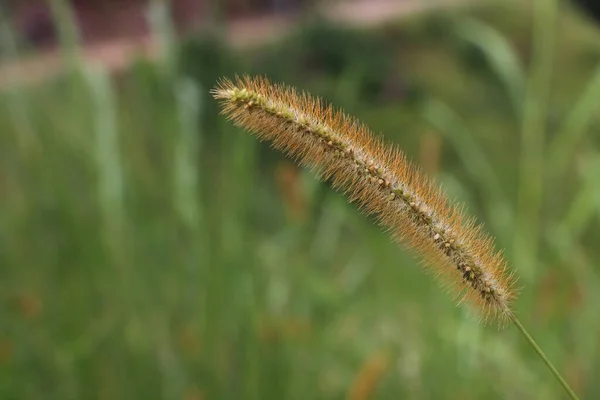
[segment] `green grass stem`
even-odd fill
[[[514,314],[510,313],[508,316],[514,324],[527,340],[532,347],[550,370],[559,382],[567,392],[571,399],[578,400],[578,397],[572,389],[547,357],[540,347]]]

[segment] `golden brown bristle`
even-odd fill
[[[232,81],[223,79],[211,93],[222,105],[222,112],[237,125],[254,133],[259,139],[270,141],[275,148],[288,154],[300,163],[321,170],[324,179],[331,179],[333,186],[342,190],[367,213],[376,215],[380,223],[405,245],[416,250],[422,256],[428,270],[441,277],[457,295],[480,310],[482,317],[494,316],[501,320],[510,312],[510,303],[515,295],[514,282],[507,269],[503,256],[494,250],[493,241],[472,218],[466,216],[461,208],[450,204],[438,186],[408,161],[401,150],[376,138],[365,125],[326,104],[320,99],[282,85],[273,84],[265,78],[242,77]]]

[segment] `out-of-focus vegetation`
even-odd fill
[[[157,65],[141,61],[112,81],[102,69],[81,68],[40,86],[3,88],[0,100],[0,398],[5,399],[391,399],[562,398],[563,391],[515,330],[483,326],[457,306],[418,266],[416,261],[329,187],[221,118],[207,92],[219,76],[257,72],[328,98],[401,147],[487,226],[517,271],[523,289],[514,309],[582,398],[600,398],[600,249],[600,118],[600,31],[568,8],[560,11],[549,93],[539,134],[542,159],[537,168],[528,168],[519,156],[533,150],[522,139],[528,69],[532,58],[531,12],[509,3],[423,15],[364,33],[315,20],[273,46],[236,52],[217,40],[204,37],[169,43]],[[527,197],[529,186],[543,183],[539,204]],[[523,224],[532,203],[540,217]]]

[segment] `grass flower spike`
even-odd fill
[[[417,251],[421,256],[426,268],[440,278],[461,302],[469,303],[485,320],[494,319],[499,322],[512,321],[572,398],[578,398],[510,309],[515,296],[514,280],[501,253],[494,250],[493,241],[476,221],[465,214],[462,207],[451,204],[438,186],[407,159],[401,150],[376,138],[365,125],[306,93],[300,93],[292,88],[271,83],[267,78],[245,76],[234,81],[224,79],[210,92],[222,105],[222,112],[237,125],[252,132],[261,140],[269,141],[273,147],[295,158],[299,163],[316,169],[325,180],[330,180],[335,188],[342,190],[367,213],[375,215],[383,226],[404,245]]]
[[[334,187],[344,190],[367,213],[376,215],[380,223],[404,244],[421,254],[426,268],[438,276],[460,299],[468,302],[486,318],[490,316],[502,319],[510,312],[510,303],[514,296],[513,281],[506,270],[506,264],[501,254],[494,251],[493,242],[471,218],[466,217],[460,207],[450,205],[440,189],[411,164],[400,150],[375,137],[365,125],[305,93],[298,93],[294,89],[270,83],[267,79],[244,77],[235,81],[223,80],[212,93],[221,103],[223,112],[237,125],[255,133],[259,139],[270,141],[274,147],[296,158],[301,164],[312,166],[320,171],[325,179],[331,179]]]

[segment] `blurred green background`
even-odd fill
[[[323,97],[355,115],[403,149],[487,227],[515,270],[522,290],[514,310],[582,399],[600,399],[600,109],[600,29],[569,3],[538,0],[536,4],[486,1],[406,15],[382,26],[362,30],[326,20],[309,8],[296,15],[299,25],[269,44],[243,48],[229,46],[223,36],[228,22],[217,17],[210,30],[176,37],[168,18],[155,18],[151,33],[163,44],[154,63],[141,58],[116,76],[77,57],[77,43],[68,9],[54,1],[67,68],[60,75],[34,84],[5,84],[0,90],[0,398],[5,399],[477,399],[561,399],[565,393],[513,326],[483,325],[451,299],[418,265],[418,260],[395,244],[341,195],[248,134],[226,122],[208,92],[219,77],[245,73],[263,74]],[[4,60],[26,51],[3,15]]]

